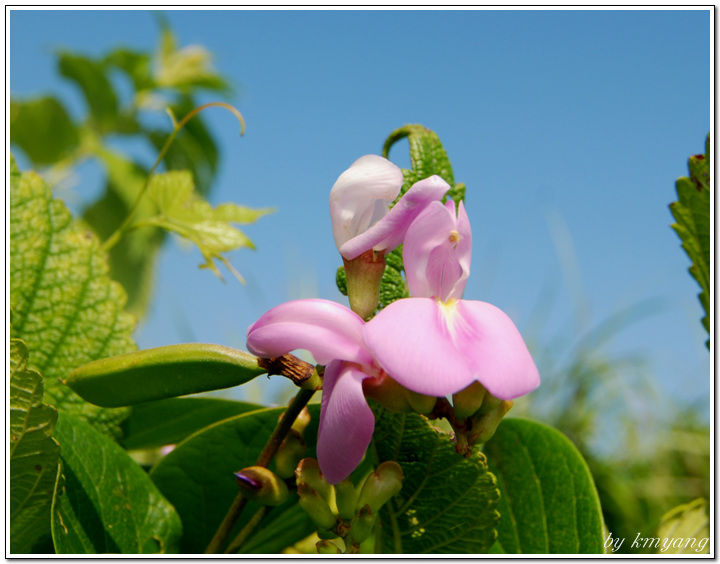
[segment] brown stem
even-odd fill
[[[259,456],[255,465],[267,467],[276,453],[280,445],[292,426],[295,420],[314,394],[316,390],[308,390],[300,388],[296,395],[278,422],[273,432]],[[218,553],[230,534],[247,502],[243,495],[239,492],[206,550],[205,554],[214,554]]]
[[[237,552],[245,541],[258,525],[269,509],[269,506],[262,506],[251,518],[248,522],[233,540],[225,551],[225,554],[232,554]]]

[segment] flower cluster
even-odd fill
[[[450,186],[436,175],[415,183],[390,210],[388,205],[399,195],[403,181],[400,169],[382,157],[370,155],[360,158],[338,178],[329,195],[334,238],[346,265],[368,253],[380,258],[402,244],[407,283],[412,297],[393,302],[368,321],[346,307],[330,301],[318,299],[292,301],[273,308],[248,329],[247,349],[261,358],[277,357],[298,349],[308,350],[325,369],[317,452],[321,470],[331,485],[346,478],[360,462],[374,433],[374,417],[365,396],[376,397],[384,389],[384,404],[399,408],[422,404],[422,395],[434,398],[458,393],[479,382],[489,394],[500,400],[510,400],[533,391],[540,383],[538,371],[517,328],[506,314],[491,304],[461,299],[470,269],[472,244],[470,224],[462,202],[456,209],[454,202],[440,203]]]

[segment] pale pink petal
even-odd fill
[[[367,229],[338,247],[343,257],[353,259],[369,249],[388,252],[402,244],[406,232],[413,221],[431,202],[439,201],[450,187],[443,179],[435,175],[414,184],[385,216]]]
[[[433,298],[408,298],[393,302],[378,313],[365,327],[365,340],[380,366],[393,378],[408,389],[430,396],[445,396],[463,389],[474,381],[473,373],[465,360],[459,353],[452,339],[446,307],[441,305]]]
[[[347,308],[332,301],[317,299],[307,299],[288,302],[275,307],[266,313],[249,328],[247,336],[247,348],[251,353],[264,358],[277,357],[298,349],[308,350],[319,364],[326,364],[335,358],[369,365],[373,362],[363,339],[363,320],[356,314]]]
[[[476,379],[481,382],[492,395],[500,399],[509,400],[527,394],[539,386],[540,378],[537,368],[520,333],[510,318],[500,309],[488,303],[477,301],[459,300],[454,318],[452,338],[458,350],[466,360]]]
[[[324,376],[323,392],[317,444],[317,455],[320,468],[326,480],[331,484],[336,484],[348,476],[355,469],[362,459],[369,444],[374,430],[374,417],[365,399],[362,388],[362,381],[368,376],[354,365],[333,360],[326,368]]]
[[[403,181],[402,171],[389,160],[376,155],[365,155],[354,162],[337,180],[331,190],[329,202],[333,233],[338,250],[346,242],[364,231],[388,213],[388,205],[399,195]]]
[[[445,302],[452,298],[461,298],[469,274],[472,248],[472,238],[469,221],[462,202],[456,215],[454,202],[450,200],[444,206],[439,202],[430,203],[410,226],[404,239],[403,256],[407,279],[411,294],[416,297],[436,297]]]
[[[519,332],[508,316],[491,304],[476,301],[454,300],[444,304],[430,298],[409,298],[396,301],[385,308],[365,326],[365,339],[376,360],[389,375],[408,389],[431,396],[445,396],[460,391],[477,379],[496,397],[507,400],[529,393],[539,385],[539,373]]]

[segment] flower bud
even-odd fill
[[[432,412],[437,402],[437,397],[425,395],[407,389],[408,399],[409,403],[414,412],[426,415]]]
[[[317,554],[342,554],[342,550],[334,543],[328,540],[321,540],[316,543]]]
[[[355,516],[355,512],[357,499],[357,492],[350,477],[349,476],[334,486],[336,497],[336,503],[339,517],[346,520],[351,520]]]
[[[482,409],[475,414],[470,420],[471,424],[470,432],[468,434],[468,443],[471,445],[487,442],[493,435],[497,427],[505,415],[511,408],[513,404],[513,400],[504,400],[506,401],[497,400],[500,402],[492,409],[483,413]]]
[[[350,535],[352,539],[352,543],[358,545],[364,542],[371,534],[376,520],[376,516],[372,511],[369,505],[367,504],[360,508],[356,519],[353,523]]]
[[[488,394],[484,386],[480,382],[475,381],[464,389],[452,395],[453,410],[456,418],[459,421],[471,416],[479,410]]]
[[[402,481],[404,477],[402,469],[398,463],[394,461],[385,461],[372,473],[367,478],[362,487],[357,506],[358,508],[362,508],[367,504],[373,513],[377,513],[383,505],[401,490],[402,486]]]
[[[240,490],[247,499],[258,502],[264,505],[275,506],[280,504],[287,500],[288,496],[288,489],[284,481],[275,474],[266,468],[258,466],[252,466],[239,471],[235,473]]]
[[[299,504],[317,526],[322,529],[331,529],[337,524],[337,518],[332,512],[327,502],[317,491],[313,489],[305,482],[299,482],[298,486]]]
[[[297,484],[304,483],[317,492],[328,502],[331,500],[333,493],[332,487],[324,478],[316,459],[312,458],[305,458],[299,462],[295,471],[296,479]]]
[[[380,283],[385,269],[384,253],[370,250],[351,260],[343,258],[347,280],[347,293],[351,310],[367,321],[372,317],[378,307]]]
[[[279,447],[275,457],[276,472],[280,477],[284,479],[292,477],[299,462],[307,450],[307,446],[299,432],[291,428],[288,434]]]

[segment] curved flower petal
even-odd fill
[[[318,363],[326,364],[335,359],[341,359],[368,365],[372,364],[372,358],[363,340],[363,320],[356,314],[344,306],[328,300],[316,299],[307,299],[288,302],[275,307],[266,313],[248,329],[247,340],[247,349],[257,356],[265,358],[277,357],[297,349],[304,349],[310,352]]]
[[[330,192],[330,211],[334,238],[338,249],[346,242],[364,231],[388,213],[388,205],[399,195],[403,181],[402,172],[397,166],[385,158],[375,155],[365,155],[354,162],[336,181]]]
[[[359,464],[371,440],[375,423],[373,414],[365,399],[362,388],[362,381],[369,376],[361,371],[357,366],[340,361],[333,361],[326,368],[324,376],[323,390],[317,447],[318,461],[323,475],[330,484],[336,484],[348,476]]]
[[[540,383],[540,377],[536,366],[520,333],[512,321],[503,311],[489,303],[467,300],[462,300],[457,303],[457,314],[453,339],[458,349],[468,363],[475,376],[493,396],[503,400],[509,400],[526,394],[537,388]]]
[[[461,201],[456,215],[454,202],[448,201],[444,206],[439,202],[430,203],[409,227],[404,241],[403,256],[410,293],[415,297],[436,297],[445,302],[452,298],[459,299],[463,293],[470,269],[472,246],[472,237],[469,220]]]
[[[446,396],[465,388],[474,381],[473,372],[452,341],[449,315],[444,311],[450,306],[444,306],[432,298],[405,298],[392,303],[378,313],[365,327],[365,340],[380,366],[395,380],[410,390],[430,396]]]
[[[518,330],[507,315],[491,304],[475,301],[453,300],[447,305],[429,298],[409,298],[396,301],[385,308],[365,326],[365,339],[376,360],[389,375],[408,389],[427,395],[444,396],[458,392],[478,379],[498,399],[508,400],[528,393],[537,387],[540,381],[537,369]]]
[[[370,249],[389,252],[401,244],[409,227],[415,218],[432,202],[440,200],[450,187],[444,180],[437,175],[433,175],[414,184],[386,215],[367,229],[338,247],[342,256],[348,259],[353,259]]]

